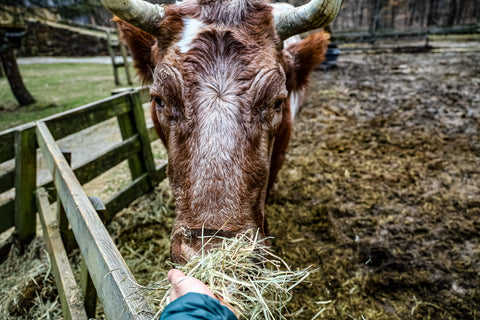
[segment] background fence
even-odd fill
[[[103,222],[110,220],[114,215],[136,198],[152,189],[155,185],[166,177],[166,165],[155,166],[150,142],[157,139],[153,128],[147,128],[142,103],[148,101],[148,89],[129,89],[118,95],[31,123],[0,132],[0,163],[14,159],[16,165],[0,176],[0,194],[13,188],[16,196],[0,205],[0,233],[14,226],[20,239],[25,242],[35,236],[36,213],[38,209],[57,287],[61,299],[64,317],[68,319],[84,319],[95,316],[97,293],[108,319],[151,319],[151,311],[132,275],[105,229]],[[116,118],[123,139],[101,154],[74,169],[70,167],[69,152],[61,151],[56,141],[111,118]],[[132,179],[130,183],[103,204],[98,198],[88,198],[81,186],[120,163],[127,158]],[[81,283],[77,286],[68,259],[67,252],[78,245],[82,254]],[[41,152],[53,179],[37,187],[37,146]],[[56,199],[57,203],[56,210],[52,205]],[[92,148],[96,147],[93,140]]]
[[[342,8],[338,16],[334,21],[332,25],[335,32],[356,31],[368,31],[373,32],[381,30],[398,31],[404,31],[409,29],[413,29],[417,30],[435,27],[443,27],[462,26],[472,24],[478,24],[480,21],[480,2],[477,0],[344,0]]]

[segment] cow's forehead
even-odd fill
[[[162,97],[181,96],[190,100],[198,96],[192,90],[215,94],[223,98],[238,96],[251,92],[257,86],[280,84],[279,88],[271,88],[275,95],[284,90],[285,80],[284,63],[280,48],[281,42],[275,34],[270,7],[267,3],[258,2],[257,6],[243,0],[226,0],[228,1],[196,2],[185,2],[167,9],[164,24],[170,28],[161,28],[166,33],[158,39],[159,53],[157,57],[153,87]],[[231,10],[234,17],[225,20]],[[168,83],[164,82],[174,78],[177,80]],[[250,98],[255,99],[253,92]],[[241,21],[234,21],[242,17]]]
[[[225,30],[229,30],[239,38],[245,38],[248,43],[258,45],[257,51],[268,47],[272,47],[277,49],[281,47],[281,41],[276,35],[273,23],[272,8],[268,2],[260,1],[234,0],[212,1],[192,1],[188,0],[176,5],[168,6],[165,12],[165,16],[159,28],[158,43],[159,52],[162,57],[176,54],[175,50],[179,50],[179,54],[188,52],[197,36],[207,29]]]
[[[253,20],[264,19],[269,16],[272,9],[269,2],[266,0],[185,0],[172,8],[177,11],[178,14],[197,18],[205,23],[228,26],[237,26],[244,25],[244,26]]]

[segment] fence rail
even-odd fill
[[[156,137],[152,128],[147,128],[142,103],[148,98],[147,89],[129,89],[117,95],[31,123],[0,132],[0,163],[14,160],[15,166],[0,176],[0,193],[14,189],[16,196],[0,205],[0,233],[14,226],[19,238],[25,242],[35,236],[36,216],[38,210],[59,294],[65,319],[84,319],[95,316],[97,293],[107,319],[151,319],[152,311],[142,295],[134,278],[107,232],[103,224],[132,201],[152,189],[155,185],[166,177],[166,164],[156,168],[150,144]],[[112,118],[116,118],[123,140],[95,158],[73,169],[55,141]],[[104,204],[97,199],[95,208],[81,187],[85,184],[126,159],[129,165],[132,181]],[[76,284],[67,258],[67,252],[72,245],[80,248],[83,259],[80,285]],[[39,146],[53,180],[36,187],[36,154]],[[57,199],[56,217],[51,204]],[[85,298],[78,303],[79,295]],[[102,206],[105,210],[96,210]]]
[[[389,29],[379,29],[373,32],[364,30],[365,31],[337,32],[332,33],[332,40],[338,43],[373,42],[384,39],[422,38],[428,39],[429,36],[445,35],[476,34],[480,33],[480,24],[471,24],[473,25],[449,27],[437,27],[423,28],[401,31],[396,31]]]

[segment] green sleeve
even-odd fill
[[[221,305],[219,301],[206,295],[197,293],[188,293],[170,303],[164,310],[161,315],[160,320],[237,320],[233,312],[226,307]]]

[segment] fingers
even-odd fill
[[[216,299],[220,301],[221,304],[229,308],[234,313],[234,309],[222,299],[215,296],[205,283],[195,278],[187,276],[181,271],[177,269],[173,269],[168,272],[167,277],[172,286],[171,295],[170,293],[169,302],[172,302],[185,294],[190,292],[194,292],[204,294]]]
[[[172,287],[170,298],[171,302],[189,292],[194,292],[204,294],[214,298],[213,294],[208,287],[201,281],[195,278],[185,275],[181,270],[173,269],[169,271],[167,276],[170,283],[171,283]]]
[[[172,285],[173,286],[177,285],[178,283],[186,278],[185,274],[181,271],[177,269],[173,269],[169,271],[167,276],[168,278],[168,280]]]

